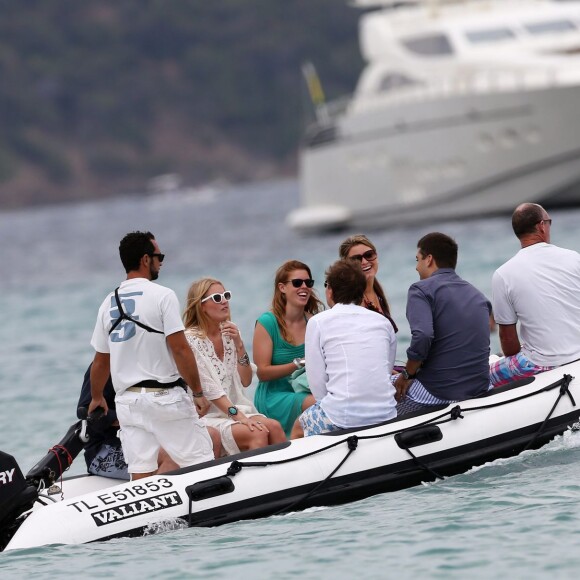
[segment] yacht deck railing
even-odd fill
[[[425,77],[423,82],[383,91],[360,91],[352,96],[342,97],[324,104],[326,111],[326,122],[321,123],[319,118],[318,127],[334,125],[337,119],[349,109],[372,108],[384,105],[423,102],[435,99],[450,98],[459,96],[491,94],[502,92],[521,92],[576,84],[580,85],[580,69],[557,69],[552,67],[533,69],[510,68],[482,71],[464,71],[443,76],[436,71]]]

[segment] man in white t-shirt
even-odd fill
[[[517,207],[512,216],[512,227],[521,244],[519,252],[495,272],[492,281],[492,300],[494,317],[499,326],[499,336],[504,357],[491,364],[491,382],[497,386],[580,359],[580,253],[550,244],[551,218],[542,206],[532,203],[524,203]]]
[[[390,380],[396,354],[396,338],[392,322],[381,314],[361,306],[366,288],[366,278],[359,264],[349,261],[339,260],[326,271],[326,298],[331,309],[317,314],[309,320],[306,328],[305,347],[306,372],[310,389],[317,402],[302,413],[295,424],[292,437],[313,435],[347,428],[355,428],[380,423],[396,417],[395,389]]]
[[[153,475],[157,470],[157,459],[160,448],[164,449],[175,463],[182,467],[213,459],[212,443],[204,423],[199,418],[209,410],[209,403],[203,395],[194,356],[186,340],[177,297],[173,291],[152,282],[157,279],[164,258],[151,232],[131,232],[122,239],[119,247],[120,257],[128,276],[116,291],[109,294],[100,307],[91,343],[96,351],[90,374],[92,400],[89,407],[89,414],[99,406],[108,411],[103,391],[110,372],[114,386],[117,416],[120,426],[119,435],[130,475],[133,480]]]

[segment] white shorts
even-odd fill
[[[119,435],[129,473],[146,473],[156,471],[158,466],[158,453],[162,446],[168,454],[181,468],[214,459],[212,442],[204,422],[199,418],[191,396],[178,386],[157,392],[139,392],[126,391],[115,398],[116,410],[120,426]]]
[[[233,425],[240,423],[229,418],[215,417],[205,417],[204,419],[208,427],[212,427],[218,430],[221,438],[222,449],[223,449],[225,455],[233,455],[241,452],[235,440],[232,430]],[[254,413],[245,413],[246,417],[264,417],[263,415]]]

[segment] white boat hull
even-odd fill
[[[20,549],[49,544],[78,544],[125,536],[141,535],[152,529],[163,529],[163,522],[189,522],[196,526],[211,526],[246,518],[254,518],[313,506],[346,503],[378,493],[398,490],[443,476],[453,475],[496,458],[516,455],[528,446],[536,448],[579,421],[580,409],[574,402],[580,399],[580,361],[536,376],[517,388],[496,390],[486,397],[466,401],[419,416],[414,416],[359,430],[306,438],[134,482],[121,482],[93,476],[84,476],[64,480],[62,492],[51,495],[54,502],[44,500],[47,505],[37,505],[17,529],[5,549]],[[560,393],[559,383],[565,373],[579,378],[569,381],[568,392]],[[451,410],[460,406],[462,418],[453,410],[454,420],[450,420]],[[557,405],[549,419],[545,421],[557,399]],[[556,383],[549,391],[543,388]],[[191,512],[189,490],[192,495]]]
[[[295,230],[316,231],[339,227],[372,228],[511,212],[520,202],[533,201],[552,207],[580,204],[580,120],[577,111],[580,94],[580,86],[572,85],[522,92],[500,92],[493,94],[454,96],[381,107],[368,107],[365,111],[348,113],[338,119],[334,138],[302,149],[300,175],[301,207],[289,215],[288,222]],[[324,206],[333,206],[333,213],[327,217]],[[340,217],[333,224],[332,215]]]

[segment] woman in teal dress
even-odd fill
[[[257,374],[260,381],[255,392],[254,403],[259,412],[280,422],[287,436],[291,436],[292,428],[297,417],[307,408],[316,402],[313,396],[304,392],[296,393],[289,382],[290,375],[298,368],[303,367],[304,347],[306,325],[309,318],[324,308],[313,289],[314,281],[309,267],[301,262],[293,260],[284,263],[276,272],[271,312],[264,313],[258,318],[255,328],[253,344],[254,361],[257,367]]]

